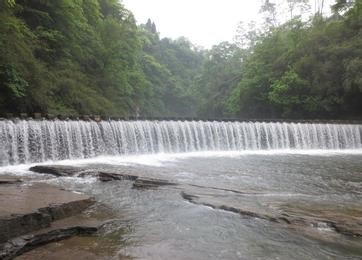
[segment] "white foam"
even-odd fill
[[[34,173],[29,171],[28,169],[33,165],[29,164],[20,164],[22,165],[18,165],[4,166],[0,167],[0,176],[1,174],[18,175],[28,175]]]
[[[19,175],[30,174],[28,170],[31,166],[38,165],[47,165],[51,164],[56,165],[81,165],[98,164],[121,165],[127,166],[128,165],[141,165],[157,167],[161,167],[168,163],[176,162],[180,160],[191,158],[235,158],[243,156],[275,156],[296,155],[319,156],[328,156],[355,155],[362,155],[362,149],[336,150],[293,150],[288,149],[284,150],[260,150],[238,151],[207,151],[199,152],[177,153],[165,153],[149,154],[137,155],[115,156],[101,156],[93,158],[57,161],[50,161],[39,163],[25,164],[10,166],[6,166],[0,167],[0,173],[10,173]]]

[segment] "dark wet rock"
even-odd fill
[[[68,217],[81,212],[94,203],[94,201],[91,197],[84,195],[62,190],[47,184],[36,184],[29,186],[5,185],[1,188],[0,205],[0,243],[4,242],[12,238],[43,228],[50,226],[51,222],[63,218]]]
[[[134,175],[125,174],[121,173],[103,172],[98,172],[97,174],[100,181],[106,182],[116,180],[127,180],[134,181],[138,179],[138,176]]]
[[[133,181],[133,188],[143,189],[156,188],[162,186],[171,185],[175,185],[177,184],[166,180],[150,178],[142,177],[135,175],[127,174],[123,173],[103,172],[98,172],[98,177],[101,181],[105,182],[117,180],[117,181],[121,180],[126,180]]]
[[[59,177],[97,177],[99,180],[104,182],[116,180],[126,180],[135,181],[139,176],[130,174],[118,172],[111,172],[101,171],[94,169],[90,169],[79,167],[72,166],[54,165],[39,165],[30,168],[31,171],[39,173],[50,174]]]
[[[122,180],[134,181],[133,188],[143,189],[156,188],[162,186],[171,185],[175,185],[177,184],[166,180],[151,178],[143,177],[136,174],[131,174],[115,170],[114,172],[91,169],[84,168],[71,166],[53,165],[40,165],[29,168],[30,170],[38,173],[42,173],[51,174],[58,177],[66,177],[70,176],[83,177],[97,177],[100,181],[104,182],[115,181],[124,181]]]
[[[113,211],[104,205],[100,204],[95,204],[84,212],[52,222],[50,226],[10,240],[0,246],[0,259],[11,259],[22,254],[50,243],[67,239],[77,236],[88,236],[97,233],[107,233],[109,229],[109,226],[115,225],[119,221],[116,217]],[[24,259],[38,259],[38,257],[33,257],[27,258],[24,255]],[[74,259],[72,258],[65,258],[66,254],[64,259]]]
[[[30,168],[29,170],[37,173],[48,174],[50,174],[59,177],[64,177],[73,176],[83,171],[83,169],[78,167],[71,166],[53,165],[38,165]]]
[[[157,188],[161,186],[176,185],[178,184],[166,180],[147,178],[139,178],[141,177],[137,178],[133,184],[133,188],[142,189],[148,189]]]
[[[104,182],[115,181],[121,181],[123,180],[134,181],[134,188],[153,188],[161,186],[170,185],[176,185],[176,184],[166,180],[144,177],[132,173],[122,172],[118,170],[112,171],[105,171],[94,169],[90,169],[78,167],[71,166],[53,165],[40,165],[29,168],[30,170],[38,173],[42,173],[49,174],[59,177],[66,177],[70,176],[83,177],[97,177],[100,181]]]
[[[71,227],[62,229],[53,230],[49,232],[41,233],[33,235],[27,235],[15,238],[2,245],[0,248],[0,259],[12,259],[16,256],[20,255],[37,247],[44,245],[48,243],[62,240],[73,236],[80,235],[87,235],[95,233],[99,229],[96,227],[80,226]]]

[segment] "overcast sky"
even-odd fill
[[[162,37],[176,38],[183,35],[195,44],[208,48],[223,41],[231,41],[236,31],[237,25],[240,21],[246,22],[260,19],[259,11],[261,0],[121,0],[126,8],[132,11],[135,16],[138,23],[145,23],[149,17],[154,21]]]

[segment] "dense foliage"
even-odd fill
[[[81,114],[163,116],[236,117],[334,118],[362,117],[362,0],[337,0],[331,15],[323,17],[320,4],[308,20],[297,13],[307,10],[307,0],[286,0],[289,8],[288,20],[278,23],[274,4],[270,1],[264,1],[261,11],[265,18],[262,29],[251,25],[248,29],[240,28],[235,43],[222,42],[209,50],[201,50],[182,37],[176,40],[159,37],[155,24],[150,19],[146,24],[137,26],[132,13],[116,0],[62,0],[54,1],[32,0],[0,0],[0,112],[37,112],[72,115]]]
[[[143,27],[143,52],[141,60],[141,66],[146,78],[147,86],[149,94],[146,101],[144,111],[150,111],[151,115],[160,116],[196,116],[196,107],[197,101],[193,93],[193,82],[195,78],[200,72],[202,68],[204,57],[203,52],[195,47],[186,39],[182,37],[176,40],[172,40],[167,38],[159,39],[155,24],[149,20]]]
[[[270,117],[288,117],[293,118],[314,117],[333,118],[360,117],[362,113],[362,1],[356,1],[353,7],[341,16],[337,11],[332,17],[325,18],[317,15],[307,22],[302,22],[298,19],[294,19],[281,26],[272,29],[270,33],[261,38],[245,61],[242,71],[242,79],[239,84],[238,89],[240,97],[239,108],[239,113],[243,116]]]
[[[319,8],[306,22],[298,15],[293,16],[286,22],[280,25],[276,25],[274,5],[267,0],[261,10],[267,12],[264,28],[256,29],[253,24],[250,30],[241,30],[237,36],[239,49],[230,52],[230,48],[223,48],[225,43],[215,47],[210,51],[222,50],[222,53],[206,61],[199,89],[206,88],[201,94],[210,93],[202,110],[211,112],[216,116],[235,116],[245,118],[361,118],[362,114],[362,0],[353,1],[337,0],[334,11],[329,17],[323,17]],[[306,5],[306,1],[290,0],[289,3]],[[227,58],[220,61],[219,56]]]
[[[31,0],[0,0],[0,112],[44,112],[69,115],[75,114],[136,115],[176,115],[192,112],[188,89],[195,74],[201,66],[203,57],[187,40],[182,39],[175,41],[167,39],[159,40],[154,23],[153,28],[136,26],[133,15],[116,0],[63,0],[53,1]]]

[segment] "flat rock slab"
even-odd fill
[[[91,235],[97,232],[105,225],[111,221],[109,220],[107,221],[96,218],[90,217],[84,214],[81,214],[53,222],[49,228],[42,229],[35,232],[12,239],[0,246],[0,259],[9,260],[13,258],[22,254],[50,243],[60,241],[72,237],[81,235]]]
[[[31,185],[5,185],[1,187],[0,192],[0,243],[4,242],[10,239],[42,228],[49,227],[51,222],[56,220],[74,215],[79,213],[94,203],[94,200],[88,196],[67,191],[58,188],[47,184],[40,183]]]
[[[34,212],[42,208],[48,207],[53,205],[70,203],[78,201],[90,200],[89,196],[64,190],[48,184],[42,183],[35,183],[37,184],[18,186],[10,186],[2,187],[0,191],[0,219],[13,215],[24,214]]]
[[[95,236],[78,236],[57,242],[50,243],[41,247],[35,249],[20,256],[15,258],[15,260],[24,260],[45,259],[68,260],[74,260],[72,259],[81,260],[126,260],[137,259],[131,256],[124,255],[119,252],[120,248],[119,241],[110,242],[109,239],[105,239],[101,237]]]
[[[181,193],[182,197],[192,203],[211,207],[217,209],[233,212],[245,217],[258,218],[282,224],[297,230],[301,230],[307,233],[313,229],[328,230],[351,237],[358,237],[362,238],[362,208],[358,205],[338,205],[328,204],[321,202],[304,201],[299,198],[288,199],[278,198],[273,194],[271,198],[266,194],[238,194],[227,192],[222,190],[196,189],[192,187],[186,187]]]
[[[100,231],[105,233],[116,223],[120,221],[112,210],[104,205],[100,204],[96,204],[79,214],[57,220],[51,223],[50,226],[9,240],[6,242],[0,245],[0,259],[8,260],[33,250],[38,250],[43,251],[39,248],[51,243],[59,243],[59,241],[66,240],[73,237],[82,236],[89,236],[97,233]],[[57,259],[59,258],[47,257],[44,259]],[[32,259],[40,259],[37,257],[33,257]],[[75,258],[67,258],[71,260]]]
[[[18,237],[9,241],[1,246],[0,255],[0,259],[7,260],[13,259],[16,256],[20,255],[25,252],[29,251],[35,248],[51,242],[62,240],[67,238],[79,235],[89,235],[94,233],[98,230],[96,227],[80,226],[74,226],[60,229],[56,229],[48,232],[31,235],[26,235]]]
[[[3,250],[0,249],[0,259],[12,259],[16,256],[18,257],[14,259],[111,259],[111,256],[117,255],[119,248],[119,239],[107,237],[109,230],[120,221],[112,210],[99,204],[95,204],[95,206],[80,214],[53,222],[50,227],[32,233],[9,241],[3,246]],[[115,259],[124,259],[118,257]]]

